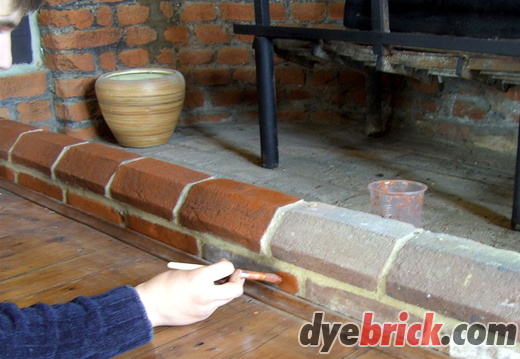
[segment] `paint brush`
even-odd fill
[[[281,277],[273,273],[269,273],[250,271],[241,269],[241,278],[246,279],[263,281],[276,284],[282,281]],[[191,270],[199,268],[205,266],[203,265],[189,263],[175,262],[169,262],[167,266],[171,269],[182,270]]]

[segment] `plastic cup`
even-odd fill
[[[371,201],[371,212],[384,218],[390,218],[409,223],[417,227],[421,227],[422,217],[422,212],[424,200],[424,194],[427,189],[426,185],[419,182],[404,180],[381,180],[370,183],[368,187],[370,191]]]

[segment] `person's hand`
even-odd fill
[[[172,270],[162,273],[151,279],[137,286],[136,290],[144,306],[149,319],[153,326],[167,326],[186,325],[206,319],[218,308],[243,294],[244,279],[240,279],[240,270],[235,270],[233,264],[226,259],[215,264],[188,271]],[[230,276],[229,280],[223,284],[215,284],[215,281]]]

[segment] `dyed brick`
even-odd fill
[[[126,219],[127,221],[127,227],[135,231],[155,239],[190,254],[197,255],[199,252],[196,238],[193,236],[146,220],[134,215],[127,215]]]
[[[179,216],[180,223],[188,228],[217,235],[228,241],[235,243],[257,252],[260,251],[260,241],[269,225],[277,209],[291,203],[297,202],[299,198],[261,187],[227,179],[215,179],[196,184],[190,191],[181,209]]]
[[[63,193],[61,188],[55,184],[51,182],[45,181],[28,174],[23,173],[19,173],[17,183],[22,186],[50,197],[62,201],[63,199]]]
[[[276,232],[271,242],[271,252],[274,257],[298,266],[359,287],[375,291],[386,264],[399,240],[413,233],[415,229],[412,225],[392,220],[391,226],[388,221],[377,216],[320,203],[302,203],[288,210],[278,224]]]
[[[476,104],[471,101],[466,101],[459,99],[457,99],[454,101],[452,113],[455,117],[467,118],[474,121],[480,121],[484,120],[489,109]]]
[[[8,154],[11,148],[14,144],[20,135],[26,132],[33,131],[41,131],[34,127],[20,123],[5,119],[0,118],[0,158],[6,160],[8,159]]]
[[[520,254],[512,251],[500,250],[470,240],[447,235],[424,232],[406,244],[399,253],[387,278],[386,289],[387,294],[396,299],[466,322],[479,322],[483,323],[494,322],[520,322],[520,312],[516,306],[520,301]]]
[[[68,204],[93,215],[104,219],[117,224],[118,225],[123,225],[124,222],[123,217],[119,211],[111,206],[95,200],[84,196],[80,194],[74,193],[69,191],[67,195],[67,202]]]
[[[90,143],[70,148],[63,156],[55,167],[55,173],[56,178],[69,184],[89,190],[99,194],[105,195],[105,188],[121,163],[128,160],[139,158],[140,156],[136,154],[97,143]]]
[[[298,294],[299,290],[298,278],[295,276],[289,273],[281,271],[277,271],[276,274],[282,278],[282,282],[278,284],[278,288],[282,290],[291,294]]]
[[[185,49],[181,49],[179,56],[181,63],[190,65],[199,64],[206,64],[211,62],[213,58],[213,52],[209,50],[203,50]]]
[[[24,134],[16,144],[12,152],[12,159],[13,163],[23,165],[36,170],[48,176],[51,176],[51,169],[54,164],[66,146],[76,144],[82,141],[72,138],[68,136],[51,132],[42,131]]]
[[[110,190],[111,196],[115,199],[131,205],[144,211],[169,220],[173,220],[173,211],[183,189],[189,184],[209,178],[209,175],[172,164],[150,158],[146,158],[134,162],[123,165],[117,172]]]

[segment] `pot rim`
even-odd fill
[[[182,73],[177,70],[173,69],[163,68],[133,68],[129,69],[125,69],[113,71],[100,75],[98,79],[109,80],[113,80],[112,78],[117,76],[132,75],[144,73],[157,74],[163,74],[167,76],[170,75],[183,77]],[[160,78],[154,79],[148,79],[145,78],[141,79],[132,79],[132,81],[145,81],[147,82],[156,80],[160,80]]]

